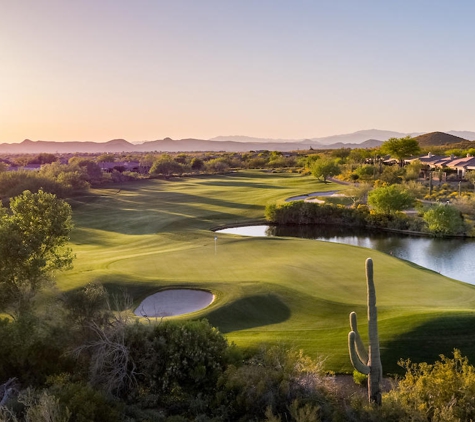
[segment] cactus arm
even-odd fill
[[[361,361],[359,356],[357,352],[357,347],[355,347],[356,340],[357,334],[353,331],[351,331],[348,336],[348,342],[350,359],[354,368],[361,373],[368,375],[370,372],[370,367]]]
[[[357,316],[355,312],[351,312],[350,315],[350,326],[351,330],[355,333],[354,339],[357,355],[358,353],[359,358],[363,364],[368,364],[369,357],[358,331],[357,324]]]

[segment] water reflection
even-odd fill
[[[273,226],[261,225],[255,226],[238,227],[223,230],[219,232],[251,236],[286,236],[313,239],[346,244],[378,250],[415,263],[438,272],[449,277],[475,285],[475,239],[442,239],[408,236],[387,232],[371,232],[364,230],[338,227],[322,226]]]

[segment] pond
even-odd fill
[[[475,285],[475,239],[466,239],[458,238],[442,239],[410,236],[387,232],[369,232],[365,230],[326,226],[277,226],[260,225],[223,229],[217,233],[228,233],[249,236],[285,236],[305,238],[352,245],[374,249],[412,262],[440,273],[451,278]]]

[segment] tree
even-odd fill
[[[382,151],[398,159],[400,167],[404,166],[403,165],[403,159],[414,155],[420,153],[421,149],[417,140],[408,136],[404,138],[392,138],[383,143],[381,147]]]
[[[204,165],[203,160],[198,157],[194,157],[191,161],[191,169],[194,171],[199,171],[203,169],[204,167]]]
[[[430,232],[437,236],[444,236],[457,234],[463,232],[465,228],[463,218],[459,210],[453,206],[439,204],[432,207],[424,213],[423,217],[424,221],[428,224],[428,228]]]
[[[40,153],[39,155],[29,161],[29,164],[50,164],[57,161],[58,159],[54,154],[46,153]]]
[[[179,163],[174,160],[170,155],[164,154],[157,159],[153,164],[150,170],[150,174],[160,174],[168,178],[174,174],[183,174],[183,166]]]
[[[217,173],[221,173],[226,171],[229,169],[229,165],[224,157],[218,157],[220,158],[215,158],[210,160],[206,162],[205,167],[207,171]]]
[[[314,176],[319,179],[322,178],[324,183],[326,183],[328,177],[334,176],[340,173],[340,168],[335,160],[325,159],[319,159],[314,162],[311,167],[311,171]]]
[[[410,208],[414,203],[414,199],[410,192],[398,185],[391,185],[374,189],[374,190],[369,193],[368,198],[368,203],[376,212],[389,215],[390,214]]]
[[[354,205],[358,204],[356,203],[361,203],[365,204],[367,200],[368,194],[371,191],[372,187],[369,183],[361,183],[352,186],[346,190],[345,191],[345,195],[349,197],[353,200]]]
[[[353,163],[357,163],[359,164],[364,163],[367,158],[371,158],[371,153],[369,150],[361,148],[356,148],[351,150],[348,156],[348,162]]]
[[[98,162],[115,162],[115,155],[111,153],[105,153],[107,154],[103,154],[97,157],[96,160]]]
[[[26,192],[10,200],[10,212],[2,208],[0,214],[0,308],[13,305],[18,313],[28,306],[31,299],[51,278],[54,271],[71,267],[73,256],[71,250],[66,247],[72,227],[72,214],[70,205],[54,196],[41,190],[36,193]]]
[[[68,161],[69,165],[78,167],[86,173],[88,181],[94,183],[99,183],[102,179],[102,172],[101,168],[97,163],[92,160],[86,158],[78,157],[73,157]]]

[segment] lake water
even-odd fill
[[[231,228],[218,231],[220,233],[229,233],[247,236],[285,236],[305,238],[352,245],[374,249],[412,262],[440,273],[451,278],[475,285],[475,239],[463,239],[459,238],[443,239],[424,237],[407,236],[388,232],[371,232],[346,228],[323,226],[276,226],[260,225]]]

